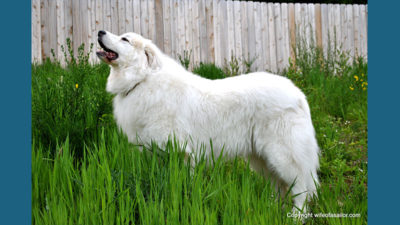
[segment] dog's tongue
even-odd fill
[[[113,52],[106,52],[106,57],[111,59],[117,56],[116,55],[114,52]]]

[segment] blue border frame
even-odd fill
[[[2,83],[0,90],[1,102],[0,118],[2,127],[1,132],[1,157],[0,170],[2,175],[0,220],[2,224],[31,224],[31,1],[3,1],[2,6],[3,10],[0,16],[2,33],[0,42],[2,53],[0,57],[2,65],[1,79]],[[397,193],[398,188],[400,151],[397,143],[400,125],[399,120],[400,112],[398,94],[400,79],[400,75],[398,71],[400,47],[398,43],[400,39],[398,34],[394,34],[398,28],[400,2],[394,1],[380,1],[374,0],[368,2],[369,20],[368,36],[369,48],[369,166],[369,224],[392,224],[391,221],[397,221],[398,208],[400,197]]]
[[[31,1],[4,1],[2,4],[2,11],[0,15],[1,27],[0,44],[2,53],[0,57],[1,67],[1,83],[0,94],[1,98],[0,102],[1,108],[0,112],[1,124],[1,160],[0,164],[1,178],[1,199],[0,224],[31,224],[31,61]]]
[[[368,129],[369,139],[368,201],[369,224],[398,224],[399,208],[399,203],[400,197],[398,193],[399,187],[399,169],[400,161],[399,134],[400,123],[399,122],[400,113],[399,100],[400,79],[399,64],[400,54],[399,39],[399,14],[400,2],[396,1],[375,1],[369,1],[368,35],[369,87],[368,109],[369,115]]]

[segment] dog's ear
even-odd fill
[[[141,50],[143,49],[144,45],[143,41],[139,40],[135,40],[135,38],[131,43],[135,49],[139,49]]]
[[[161,67],[161,63],[159,57],[156,52],[153,48],[153,46],[147,45],[146,45],[144,49],[148,64],[151,69],[156,70],[160,68]]]

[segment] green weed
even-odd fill
[[[201,64],[193,69],[193,73],[197,74],[205,78],[213,80],[216,79],[222,79],[226,77],[226,76],[222,69],[218,67],[214,64],[208,63],[199,63]]]

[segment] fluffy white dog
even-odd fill
[[[319,151],[308,105],[305,95],[289,80],[281,76],[260,72],[212,81],[193,74],[184,69],[180,64],[164,54],[150,41],[135,33],[128,33],[118,36],[109,32],[99,31],[98,40],[104,51],[97,52],[98,57],[110,65],[111,69],[107,84],[106,91],[116,95],[113,102],[115,119],[120,127],[126,134],[130,142],[136,142],[138,136],[145,144],[153,141],[162,144],[172,135],[182,142],[188,141],[186,149],[187,153],[196,155],[201,145],[206,146],[206,157],[211,155],[210,138],[213,144],[213,153],[218,156],[224,148],[224,155],[233,157],[239,155],[249,160],[252,167],[286,187],[294,184],[291,191],[295,197],[294,202],[296,207],[302,208],[308,196],[315,194],[317,181],[317,171],[319,164]]]

